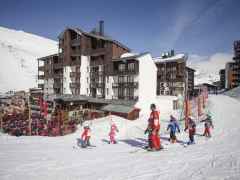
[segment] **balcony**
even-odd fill
[[[53,76],[55,78],[62,78],[63,77],[63,73],[61,72],[59,73],[54,73]]]
[[[64,48],[64,43],[59,43],[59,48],[62,49]]]
[[[157,75],[165,75],[165,71],[157,71]]]
[[[106,60],[105,59],[102,59],[98,60],[91,60],[90,62],[90,66],[96,66],[106,64]]]
[[[174,70],[176,71],[172,70],[168,70],[167,73],[173,75],[184,75],[184,71],[182,70],[178,71],[180,70]]]
[[[38,71],[44,71],[44,66],[40,66],[39,68],[38,66]]]
[[[80,88],[80,83],[69,83],[69,87],[72,88]]]
[[[80,77],[81,73],[79,72],[70,72],[70,77]]]
[[[76,66],[81,65],[81,61],[77,60],[75,61],[71,61],[70,64],[72,66]]]
[[[157,88],[159,90],[165,90],[165,87],[163,86],[158,85]]]
[[[90,88],[105,88],[105,83],[90,83]]]
[[[44,84],[38,84],[38,88],[44,88]]]
[[[70,53],[71,56],[77,56],[81,55],[81,50],[79,49],[75,49],[77,50],[71,50]]]
[[[70,44],[71,42],[71,46],[76,46],[80,44],[81,44],[81,39],[76,39],[78,38],[71,40]]]
[[[125,82],[121,83],[114,83],[112,84],[112,88],[125,88],[134,89],[138,89],[138,82]]]
[[[240,69],[240,67],[237,67],[233,68],[233,71],[239,71]]]
[[[53,88],[63,88],[63,83],[54,83],[53,86]]]
[[[240,73],[238,74],[233,74],[234,77],[240,77]]]
[[[97,98],[100,99],[105,99],[105,95],[97,95]]]
[[[234,79],[233,82],[240,82],[240,79]]]
[[[89,97],[96,98],[98,96],[95,94],[89,94]]]
[[[240,59],[240,55],[239,57],[233,57],[233,60],[239,60]]]
[[[90,75],[92,77],[105,76],[106,74],[106,72],[104,71],[99,71],[95,72],[91,72]]]
[[[157,79],[158,84],[160,82],[165,82],[165,79],[163,78],[161,79]]]
[[[63,53],[59,53],[59,58],[64,58],[64,54]]]
[[[40,75],[39,74],[38,79],[42,80],[45,79],[45,75]]]
[[[184,87],[169,87],[169,90],[178,91],[183,91],[184,89]]]
[[[186,81],[182,78],[177,78],[175,79],[170,79],[166,81],[168,82],[184,82]]]
[[[59,62],[61,63],[57,63],[53,64],[53,68],[56,69],[57,69],[63,68],[63,62]]]
[[[127,100],[133,100],[138,101],[138,96],[113,96],[112,99],[116,99]]]
[[[124,69],[120,70],[114,70],[114,74],[115,76],[122,75],[136,75],[137,74],[136,69]]]
[[[103,48],[95,49],[91,49],[90,54],[91,56],[95,56],[101,54],[105,54],[106,52],[106,48],[105,47]]]

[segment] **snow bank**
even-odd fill
[[[234,98],[238,100],[240,100],[240,86],[237,87],[222,94],[225,95],[226,95],[230,97]]]

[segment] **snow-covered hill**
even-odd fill
[[[17,31],[1,27],[0,28],[0,92],[4,93],[10,90],[16,91],[23,90],[27,90],[31,87],[36,87],[37,85],[36,79],[38,72],[38,65],[37,58],[57,53],[58,49],[57,48],[57,42],[55,41],[21,31]]]
[[[220,76],[219,75],[211,74],[207,73],[202,70],[196,68],[195,69],[193,65],[188,65],[188,67],[189,67],[196,70],[196,72],[194,72],[194,85],[199,85],[201,82],[201,84],[203,83],[207,83],[212,84],[212,83],[220,80]]]

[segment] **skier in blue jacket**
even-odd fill
[[[170,133],[170,137],[169,141],[173,141],[173,143],[176,143],[177,141],[175,133],[176,132],[176,128],[177,128],[179,133],[180,133],[180,129],[178,124],[174,116],[175,115],[171,115],[170,117],[171,119],[167,129],[167,132],[170,127],[171,132]]]

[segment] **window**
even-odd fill
[[[161,87],[165,86],[164,85],[164,83],[161,83]]]
[[[106,91],[107,89],[107,95],[109,95],[109,89],[107,87]]]
[[[127,82],[130,83],[134,82],[134,76],[127,76]]]
[[[46,79],[46,83],[48,83],[48,79]]]
[[[166,95],[169,95],[169,91],[166,91]]]
[[[176,75],[171,75],[171,79],[176,79]]]
[[[118,89],[118,96],[124,96],[124,89]]]
[[[64,77],[64,83],[66,83],[66,77]]]
[[[66,50],[66,45],[65,47],[65,52]]]
[[[52,70],[50,70],[50,74],[52,74]]]
[[[133,97],[134,96],[134,92],[133,89],[127,89],[127,96],[129,96]]]
[[[128,69],[134,69],[134,63],[129,63],[128,65]]]
[[[119,76],[118,79],[118,83],[124,83],[125,81],[125,77],[123,76]]]
[[[164,95],[164,91],[161,91],[161,95]]]
[[[107,53],[107,58],[109,58],[109,53]]]
[[[171,69],[172,71],[176,71],[176,67],[172,67]]]
[[[50,60],[50,64],[52,64],[52,60]]]
[[[103,66],[103,71],[107,70],[106,69],[106,66]]]
[[[107,65],[107,70],[109,70],[109,65]]]
[[[48,69],[47,72],[48,73],[49,73]]]
[[[119,64],[119,70],[124,70],[125,68],[125,64]]]
[[[107,83],[109,83],[109,77],[107,77]]]
[[[87,79],[87,84],[88,82],[88,77]]]
[[[103,83],[105,83],[105,77],[103,77]]]
[[[162,69],[160,67],[156,67],[158,68],[158,72],[159,71]]]
[[[109,42],[107,42],[107,46],[109,47]]]
[[[87,95],[88,93],[88,87],[87,89]]]
[[[162,67],[161,70],[164,71],[164,67]]]
[[[66,71],[66,67],[64,67],[65,73]]]
[[[87,67],[87,73],[89,73],[89,67]]]
[[[46,93],[48,93],[48,88],[46,88]]]
[[[65,88],[64,89],[64,93],[66,93]]]

